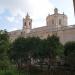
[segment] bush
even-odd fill
[[[5,71],[4,75],[14,75],[14,73],[10,71],[6,72]]]
[[[18,72],[13,70],[5,70],[7,71],[4,70],[2,71],[0,71],[0,75],[18,75]]]

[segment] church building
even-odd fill
[[[54,14],[50,15],[49,14],[46,18],[46,26],[36,28],[32,29],[32,20],[28,14],[27,14],[25,18],[23,18],[23,26],[22,30],[18,30],[10,32],[9,33],[10,41],[12,41],[12,42],[17,38],[21,36],[26,38],[29,37],[41,37],[39,38],[44,39],[48,37],[49,36],[53,35],[57,35],[59,38],[62,44],[66,43],[68,41],[75,41],[75,25],[68,25],[67,23],[67,19],[68,19],[66,15],[63,13],[64,14],[59,13],[57,8],[54,9]]]

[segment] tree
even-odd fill
[[[60,42],[59,37],[58,37],[54,35],[50,36],[52,37],[48,36],[47,40],[48,50],[47,48],[48,52],[49,53],[51,54],[49,54],[50,56],[51,57],[61,56],[62,55],[64,51],[63,50],[63,46]]]
[[[66,56],[70,55],[74,50],[75,52],[75,41],[72,41],[65,43],[64,48],[64,52],[65,56]]]
[[[9,46],[9,38],[8,34],[6,30],[1,30],[0,33],[0,50],[1,52],[6,51],[8,50]]]
[[[64,53],[65,57],[66,61],[65,59],[65,64],[69,65],[70,66],[75,68],[75,41],[69,41],[71,42],[67,42],[64,46]]]
[[[27,40],[25,38],[21,37],[17,38],[11,45],[10,51],[9,52],[9,56],[12,62],[13,61],[15,63],[18,68],[20,68],[21,67],[23,63],[28,63],[26,62],[27,60],[28,58],[27,55],[28,50],[27,47],[26,43],[27,45]],[[24,61],[25,59],[26,61]]]
[[[39,40],[41,40],[37,37],[30,37],[26,38],[20,37],[16,39],[13,43],[14,44],[11,44],[10,52],[8,53],[11,55],[9,55],[11,58],[16,64],[17,65],[19,66],[17,67],[21,66],[21,68],[23,64],[26,65],[26,64],[30,65],[31,63],[31,58],[32,58],[36,57],[35,53],[37,53],[37,49],[40,47],[38,47],[39,43]]]
[[[49,59],[49,68],[50,66],[50,65],[54,65],[56,62],[56,56],[62,57],[60,56],[62,56],[64,51],[63,46],[60,42],[59,38],[57,36],[53,35],[52,36],[48,36],[47,41],[47,47],[46,51],[48,52],[46,52]]]
[[[67,65],[71,66],[70,67],[70,68],[74,68],[75,70],[75,51],[73,52],[71,52],[71,55],[70,53],[67,57],[66,55],[66,60],[65,60]]]
[[[63,51],[62,50],[62,44],[60,42],[58,37],[53,35],[54,36],[49,37],[46,39],[41,39],[38,37],[30,37],[26,38],[20,37],[15,40],[11,46],[10,50],[9,54],[10,53],[11,60],[12,58],[13,60],[16,64],[16,66],[17,64],[19,68],[20,64],[22,67],[23,63],[25,66],[26,63],[31,65],[31,59],[36,60],[40,59],[39,60],[40,62],[40,66],[42,69],[42,65],[43,63],[45,58],[47,58],[51,59],[52,57],[52,59],[56,57],[57,55],[60,56],[61,55]]]
[[[8,34],[6,30],[0,30],[0,67],[2,68],[9,65],[9,62],[7,52],[8,52],[10,43],[9,42],[9,38]],[[6,62],[6,63],[5,64],[5,62]]]

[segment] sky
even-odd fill
[[[75,19],[73,7],[73,3],[72,0],[0,0],[0,28],[1,30],[6,29],[8,31],[12,31],[22,29],[23,25],[23,17],[24,19],[27,13],[28,13],[32,19],[32,28],[34,28],[44,26],[46,25],[46,18],[48,15],[49,14],[53,14],[54,10],[53,12],[54,8],[58,8],[59,12],[62,13],[64,12],[68,17],[68,24],[70,25],[74,25],[75,23]]]

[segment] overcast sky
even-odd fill
[[[71,25],[75,24],[75,20],[74,16],[73,5],[72,0],[0,0],[0,29],[7,29],[9,31],[17,30],[18,29],[22,29],[23,23],[22,24],[23,17],[25,17],[27,13],[27,11],[32,19],[32,26],[33,28],[42,26],[46,25],[46,17],[48,14],[52,14],[54,9],[54,8],[58,8],[59,12],[63,13],[64,12],[68,17],[68,24]]]

